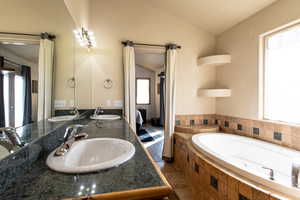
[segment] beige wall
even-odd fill
[[[88,28],[89,22],[89,0],[64,0],[65,4],[74,20],[76,24],[77,28],[82,28],[80,27]]]
[[[74,29],[75,25],[65,6],[63,1],[59,0],[29,0],[23,1],[17,0],[1,1],[0,23],[1,31],[6,32],[10,32],[31,33],[38,34],[42,32],[48,32],[56,35],[57,37],[55,41],[55,64],[56,68],[55,77],[55,84],[54,99],[70,101],[74,99],[73,92],[74,90],[68,87],[67,80],[73,76],[74,56],[74,46],[73,48],[74,39],[72,30]]]
[[[254,119],[258,119],[258,73],[259,35],[266,32],[300,18],[300,0],[279,0],[278,2],[268,7],[222,34],[217,39],[217,45],[218,53],[228,53],[232,55],[232,63],[224,66],[218,67],[217,74],[217,84],[221,87],[227,87],[232,89],[232,96],[228,98],[218,98],[216,104],[217,114],[229,115],[239,117]]]
[[[172,42],[182,45],[182,49],[179,50],[177,76],[176,75],[177,84],[176,113],[181,114],[190,113],[188,114],[215,113],[215,99],[198,98],[197,93],[197,89],[205,86],[214,82],[215,76],[215,68],[199,68],[197,65],[197,57],[209,54],[213,52],[215,43],[215,38],[211,35],[191,25],[179,18],[168,14],[164,11],[153,7],[138,0],[120,1],[122,0],[91,0],[90,11],[90,28],[95,34],[97,42],[97,48],[94,49],[80,60],[81,64],[80,67],[76,62],[76,70],[80,80],[83,85],[79,83],[77,89],[78,99],[78,103],[81,108],[93,108],[97,106],[107,106],[107,100],[123,100],[123,81],[122,48],[121,41],[129,39],[138,42],[161,44]],[[113,89],[109,90],[103,88],[103,81],[107,78],[111,78],[114,83]],[[91,95],[92,100],[88,99]],[[87,80],[84,83],[83,79]]]

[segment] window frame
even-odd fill
[[[135,90],[136,96],[135,94],[136,98],[136,105],[150,105],[151,103],[151,78],[140,77],[136,77],[136,85]],[[138,80],[148,80],[149,82],[149,103],[145,104],[143,104],[137,103],[137,84]]]
[[[298,26],[300,26],[300,19],[295,21],[294,21],[279,27],[267,32],[260,35],[259,38],[259,51],[258,56],[259,54],[258,65],[258,115],[258,119],[262,120],[269,121],[279,122],[287,124],[294,124],[296,123],[286,121],[276,120],[270,119],[265,117],[265,80],[265,72],[267,44],[269,38],[277,34],[284,32],[286,32]]]

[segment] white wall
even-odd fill
[[[64,2],[74,20],[78,29],[83,27],[87,29],[88,29],[89,21],[89,0],[64,0]]]
[[[266,8],[222,34],[217,39],[217,45],[218,53],[228,53],[232,55],[232,63],[225,66],[218,67],[217,74],[217,84],[222,87],[227,87],[232,89],[232,96],[228,98],[219,98],[217,101],[217,114],[221,114],[254,119],[258,118],[258,85],[259,39],[259,35],[266,32],[300,18],[300,0],[279,0],[278,2]]]
[[[215,99],[199,98],[197,95],[197,88],[213,84],[215,77],[215,68],[199,68],[197,65],[197,57],[212,54],[215,44],[215,38],[211,35],[182,20],[182,19],[168,14],[164,11],[153,7],[138,0],[130,0],[126,1],[114,0],[91,0],[90,11],[89,27],[95,34],[97,42],[97,48],[92,50],[90,53],[82,52],[86,55],[81,57],[80,64],[76,64],[76,73],[81,81],[77,86],[78,103],[81,108],[93,108],[97,106],[107,106],[106,100],[123,100],[123,78],[122,49],[121,40],[132,40],[138,42],[161,44],[172,42],[179,44],[182,48],[179,52],[178,61],[179,63],[176,78],[177,82],[176,111],[177,114],[190,114],[215,113]],[[103,88],[103,81],[107,78],[111,78],[115,84],[111,90],[107,90]]]

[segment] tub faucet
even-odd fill
[[[87,127],[89,125],[85,125],[75,124],[76,125],[71,125],[67,127],[65,132],[64,137],[63,143],[56,151],[54,155],[57,156],[62,156],[69,151],[73,143],[76,141],[87,138],[88,136],[88,134],[86,133],[77,133],[80,131],[77,131],[81,128]]]
[[[75,115],[76,117],[80,117],[78,116],[80,115],[78,110],[75,106],[73,109],[73,110],[70,111],[70,113]]]
[[[297,187],[298,187],[298,183],[300,168],[300,160],[298,159],[294,159],[292,163],[292,169],[291,176],[292,186]]]
[[[270,180],[274,180],[274,170],[270,168],[266,167],[261,167],[264,169],[269,170],[269,178]]]
[[[0,145],[7,149],[10,153],[11,153],[20,148],[26,145],[25,144],[25,143],[21,141],[21,140],[17,133],[15,128],[11,127],[7,127],[3,128],[0,128],[0,132],[2,132],[4,137],[1,137],[0,140]]]
[[[94,112],[94,116],[96,116],[102,114],[104,112],[102,108],[101,107],[97,107]]]

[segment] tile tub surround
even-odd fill
[[[216,164],[207,157],[195,150],[188,138],[183,137],[179,134],[175,133],[176,142],[174,146],[175,153],[174,156],[174,165],[184,170],[185,178],[189,184],[192,190],[193,200],[207,200],[211,199],[216,200],[286,200],[290,199],[267,188],[265,188],[247,180]]]
[[[13,158],[5,163],[1,162],[1,170],[6,167],[6,173],[1,173],[1,179],[5,180],[9,179],[13,180],[0,192],[0,199],[13,200],[20,199],[24,200],[31,199],[52,199],[77,198],[87,195],[91,195],[92,191],[96,194],[100,194],[107,193],[154,187],[166,186],[149,159],[134,133],[130,130],[128,124],[123,120],[117,120],[104,123],[101,129],[96,127],[95,121],[87,119],[83,119],[75,123],[90,125],[83,131],[89,134],[89,138],[108,137],[124,139],[131,142],[136,147],[136,152],[133,158],[120,166],[119,167],[97,172],[84,174],[65,174],[56,172],[51,170],[47,167],[45,162],[48,154],[58,146],[61,142],[65,128],[67,124],[43,137],[34,144],[29,145],[28,148],[32,149],[35,144],[42,148],[35,153],[36,157],[31,163],[24,164],[18,162],[14,163]],[[17,174],[10,171],[11,165],[16,165],[20,168]],[[29,150],[25,150],[30,156]],[[89,188],[88,192],[86,188]]]
[[[294,149],[300,151],[300,125],[297,125],[265,120],[253,120],[235,117],[221,115],[209,114],[205,114],[201,115],[176,115],[176,125],[182,125],[186,126],[190,125],[190,121],[193,120],[195,125],[204,125],[204,120],[208,120],[208,125],[219,125],[221,132],[236,134],[251,137],[280,145]]]

